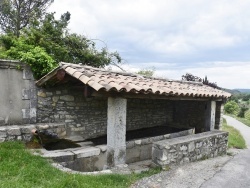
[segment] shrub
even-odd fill
[[[238,117],[244,118],[245,117],[245,113],[248,109],[248,108],[243,106],[242,108],[241,106],[239,113],[238,112]]]
[[[229,101],[225,104],[224,109],[224,111],[229,114],[234,114],[234,115],[238,114],[239,110],[239,105],[234,101]]]

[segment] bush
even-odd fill
[[[239,105],[234,101],[229,101],[225,104],[224,109],[224,111],[229,114],[232,114],[237,115],[239,111]]]
[[[248,109],[248,108],[243,106],[242,108],[241,106],[239,113],[238,112],[238,117],[244,118],[245,117],[245,113]]]
[[[250,120],[250,109],[246,111],[245,114],[245,118],[248,120]]]

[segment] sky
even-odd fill
[[[241,88],[250,88],[250,0],[145,0],[55,0],[49,9],[50,12],[55,12],[58,17],[67,11],[71,12],[71,18],[69,26],[70,31],[83,35],[96,42],[99,47],[108,47],[109,51],[117,51],[123,59],[123,68],[130,72],[136,72],[143,69],[150,69],[154,68],[155,72],[154,76],[165,78],[180,80],[182,75],[189,73],[203,78],[207,76],[209,81],[216,82],[219,86],[230,89]]]

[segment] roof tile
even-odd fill
[[[216,89],[212,87],[195,82],[179,81],[167,80],[154,78],[144,77],[143,76],[129,73],[123,73],[113,72],[92,67],[66,63],[60,63],[60,67],[54,70],[55,72],[62,68],[68,74],[84,83],[88,85],[97,91],[104,90],[108,92],[112,90],[112,91],[132,93],[139,93],[146,94],[151,93],[157,95],[171,95],[178,96],[201,97],[206,97],[227,98],[232,95],[222,90]],[[40,85],[44,84],[48,79],[41,78],[37,83]],[[50,74],[52,75],[53,71],[44,77],[48,78]]]

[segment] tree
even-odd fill
[[[202,81],[202,79],[200,77],[192,75],[193,74],[187,73],[185,74],[187,75],[182,75],[182,80],[189,81],[203,82]]]
[[[3,41],[10,46],[8,50],[1,50],[0,48],[0,58],[3,59],[12,59],[16,60],[17,59],[30,65],[33,72],[35,78],[39,78],[41,77],[50,71],[57,66],[57,64],[55,60],[46,52],[44,48],[26,43],[26,39],[23,37],[16,38],[9,36],[1,36],[0,41]]]
[[[240,109],[240,110],[237,116],[243,118],[245,118],[245,112],[249,109],[245,106],[242,106]]]
[[[69,32],[67,27],[70,19],[70,13],[66,12],[58,20],[54,18],[54,13],[47,13],[41,21],[31,24],[29,28],[23,29],[23,31],[18,38],[10,33],[4,35],[0,35],[0,58],[21,60],[31,65],[35,78],[40,78],[56,66],[60,62],[80,63],[96,67],[103,67],[109,64],[117,64],[121,62],[121,58],[117,52],[109,52],[106,47],[100,50],[96,49],[94,42],[81,35]]]
[[[154,67],[150,68],[146,68],[139,71],[136,73],[138,74],[149,77],[152,77],[154,75],[155,69]]]
[[[1,0],[0,3],[0,26],[2,30],[6,33],[11,33],[18,37],[20,36],[20,31],[24,28],[28,27],[31,23],[38,20],[42,18],[43,14],[44,15],[47,8],[54,0]]]
[[[207,77],[206,75],[204,79],[203,79],[197,76],[195,76],[189,73],[186,73],[186,75],[182,75],[182,80],[189,81],[201,82],[205,85],[206,85],[210,86],[214,88],[221,89],[216,83],[210,82],[209,81],[207,78]]]
[[[235,101],[229,101],[225,104],[224,108],[225,112],[229,114],[233,114],[236,115],[237,114],[239,110],[239,106],[238,105]]]

